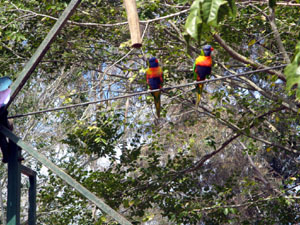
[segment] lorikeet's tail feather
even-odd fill
[[[197,108],[199,104],[201,99],[201,95],[203,90],[203,84],[198,84],[196,88],[197,92],[197,97],[196,106]]]
[[[201,99],[201,94],[197,93],[197,96],[196,107],[198,107]]]
[[[154,100],[156,111],[157,117],[160,118],[160,110],[161,106],[160,95],[161,95],[160,91],[156,92],[153,92],[152,95],[154,96]]]

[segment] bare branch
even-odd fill
[[[200,159],[194,166],[181,171],[179,172],[182,173],[189,173],[199,169],[200,168],[201,168],[206,161],[211,158],[215,155],[219,153],[221,151],[233,141],[238,138],[241,134],[236,134],[229,139],[224,142],[221,146],[221,147],[214,151],[208,154],[207,154]]]
[[[269,9],[270,15],[268,15],[262,10],[254,5],[250,4],[251,6],[263,14],[269,20],[271,28],[273,32],[271,33],[274,33],[274,37],[275,39],[280,52],[282,53],[285,61],[285,62],[289,63],[291,62],[287,53],[284,47],[278,30],[277,26],[275,22],[275,11],[274,9],[270,7]]]
[[[257,167],[254,163],[252,159],[246,151],[246,153],[247,157],[250,164],[259,178],[260,182],[261,180],[262,182],[267,188],[273,192],[276,192],[280,194],[280,191],[276,190],[272,185],[265,177]],[[239,142],[245,151],[247,149],[245,145],[240,140]]]
[[[243,63],[248,64],[255,68],[267,68],[267,67],[263,65],[253,61],[240,54],[234,50],[229,46],[226,43],[217,33],[214,33],[213,36],[218,43],[223,47],[225,51],[235,59]],[[273,70],[267,70],[266,72],[277,75],[279,79],[283,80],[281,81],[286,81],[285,75],[281,73]]]
[[[84,23],[72,21],[71,22],[70,20],[66,22],[73,25],[83,26],[87,26],[102,27],[110,27],[126,25],[129,23],[127,22],[123,22],[111,24],[107,24],[91,23]],[[155,18],[156,19],[144,20],[140,21],[140,23],[145,23],[145,24],[149,23],[166,19],[180,15],[188,12],[189,10],[190,9],[185,9],[183,10],[166,16]],[[14,6],[15,8],[20,11],[30,13],[36,16],[45,17],[54,20],[58,20],[58,18],[44,14],[38,13],[28,10],[18,8],[15,4]]]
[[[264,199],[260,198],[258,200],[254,201],[249,201],[241,204],[225,205],[221,205],[217,204],[213,206],[209,207],[207,207],[199,209],[195,209],[193,210],[198,212],[201,211],[207,211],[215,209],[224,208],[237,208],[244,207],[256,204],[260,202],[275,200],[279,198],[280,197],[282,197],[286,199],[295,199],[299,200],[300,198],[299,196],[274,196],[276,197],[271,196],[273,197],[262,198]]]

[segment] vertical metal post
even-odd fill
[[[117,221],[118,222],[123,225],[132,225],[132,223],[130,222],[116,211],[114,210],[101,199],[99,198],[93,193],[87,189],[70,176],[57,166],[51,162],[48,158],[34,149],[34,148],[23,141],[4,126],[0,126],[0,132],[9,138],[10,140],[14,142],[21,148],[35,158],[40,162],[47,167],[58,176],[84,196],[102,210]]]
[[[21,155],[21,150],[14,142],[10,141],[9,142],[8,147],[9,145],[8,168],[8,187],[7,208],[7,225],[20,225],[20,198],[21,178],[21,164],[19,160],[19,159]]]
[[[21,165],[21,172],[25,175],[29,177],[30,186],[29,189],[29,202],[28,217],[28,221],[27,225],[36,225],[36,172],[25,166]]]
[[[35,225],[36,223],[36,176],[30,176],[29,179],[30,183],[29,194],[29,210],[28,221],[28,225]]]

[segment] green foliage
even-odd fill
[[[114,157],[116,153],[115,147],[118,143],[118,141],[123,134],[120,128],[122,122],[121,115],[112,113],[111,117],[109,112],[101,112],[94,115],[96,116],[95,121],[78,121],[76,126],[72,133],[69,133],[67,138],[62,143],[68,144],[74,146],[76,152],[80,154],[95,154],[99,157],[105,156]]]
[[[185,27],[187,34],[185,36],[188,41],[190,37],[200,43],[201,39],[201,35],[205,35],[211,30],[211,26],[216,27],[224,18],[227,15],[235,17],[236,11],[235,0],[195,0],[191,6],[189,15],[186,20]]]
[[[257,117],[283,105],[294,104],[294,95],[287,96],[284,92],[284,83],[279,83],[277,75],[264,72],[207,84],[200,107],[195,109],[189,87],[162,92],[163,120],[155,121],[145,95],[102,103],[100,109],[93,105],[15,119],[15,131],[78,181],[135,224],[146,222],[162,224],[298,224],[299,200],[290,195],[292,185],[298,185],[299,165],[295,151],[299,151],[299,114],[287,108],[258,119]],[[67,23],[10,109],[10,115],[106,98],[145,90],[144,69],[146,65],[145,57],[158,56],[164,71],[166,86],[186,83],[192,73],[191,68],[195,55],[201,54],[197,44],[191,43],[192,58],[185,53],[183,33],[186,20],[194,40],[213,43],[215,50],[213,54],[214,65],[212,76],[223,76],[253,70],[251,66],[232,58],[228,51],[214,41],[210,31],[216,30],[229,47],[243,56],[267,66],[278,65],[283,61],[268,20],[258,10],[268,13],[268,3],[260,4],[253,2],[256,8],[241,1],[235,7],[235,1],[197,1],[179,0],[163,1],[159,0],[137,1],[140,20],[158,19],[149,23],[141,22],[144,34],[142,50],[130,50],[127,44],[130,36],[127,25],[119,25],[126,21],[126,13],[121,1],[107,0],[87,0],[82,2],[70,20],[76,23]],[[1,73],[15,77],[42,41],[59,15],[69,1],[2,1],[0,18],[1,24]],[[72,188],[25,154],[25,164],[38,171],[38,224],[116,224],[110,217],[103,213]],[[276,22],[284,46],[288,53],[293,51],[299,35],[299,11],[297,7],[276,7]],[[224,145],[229,138],[238,133],[235,127],[245,132],[216,155],[209,155]],[[296,74],[298,64],[293,60],[291,72],[294,82],[289,90],[294,93],[293,85],[299,84]],[[179,12],[191,6],[190,16]],[[176,16],[161,18],[176,13]],[[24,221],[27,214],[24,209]]]
[[[284,71],[286,76],[287,81],[286,85],[286,89],[289,91],[291,91],[294,86],[297,85],[296,96],[299,101],[300,99],[300,43],[299,41],[296,47],[294,58],[291,64],[290,64],[286,67]]]

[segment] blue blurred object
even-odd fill
[[[5,91],[0,91],[0,108],[6,105],[8,102],[10,98],[11,89],[7,88],[9,89],[3,90]]]
[[[8,87],[12,84],[12,80],[8,77],[4,76],[6,77],[1,77],[0,80],[0,92],[5,90],[9,88]]]

